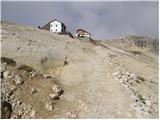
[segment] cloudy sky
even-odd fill
[[[82,28],[92,33],[93,38],[100,39],[107,39],[120,37],[128,35],[142,35],[157,38],[159,33],[158,29],[159,25],[158,14],[158,2],[153,1],[147,2],[148,1],[130,2],[114,2],[108,1],[98,2],[66,2],[68,1],[62,2],[52,2],[54,1],[46,2],[8,2],[4,1],[1,3],[2,7],[1,19],[17,23],[31,25],[36,27],[45,25],[48,22],[56,18],[57,19],[65,23],[67,30],[74,34],[77,28]]]

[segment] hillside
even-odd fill
[[[3,116],[8,116],[12,118],[159,118],[159,113],[158,88],[159,84],[158,73],[158,52],[157,42],[152,44],[152,40],[149,38],[143,37],[147,42],[143,43],[137,42],[139,38],[138,36],[125,37],[121,39],[101,41],[87,40],[81,40],[64,35],[59,35],[35,28],[34,27],[7,22],[1,22],[1,42],[2,46],[1,57],[1,93],[2,107],[1,112]],[[3,110],[6,106],[8,111]]]
[[[142,49],[145,49],[146,53],[151,52],[156,53],[154,54],[158,55],[159,49],[159,41],[158,39],[148,38],[150,37],[138,36],[125,36],[127,37],[122,37],[118,39],[108,40],[107,42],[114,43],[114,45],[116,45],[118,40],[119,43],[123,43],[122,44],[121,50],[124,46],[125,43],[127,48],[128,46],[128,49],[131,49],[133,47],[134,49],[134,46],[137,46]],[[119,46],[118,44],[117,47]],[[105,42],[107,41],[103,41]]]

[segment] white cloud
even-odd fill
[[[2,2],[2,18],[7,20],[25,24],[34,25],[34,26],[43,25],[47,22],[55,18],[59,19],[67,25],[68,30],[74,33],[77,28],[81,27],[91,32],[96,39],[105,39],[119,37],[132,34],[142,35],[154,37],[158,37],[159,32],[158,31],[158,2],[113,2],[108,2]]]

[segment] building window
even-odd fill
[[[57,25],[56,26],[57,28]]]
[[[57,29],[56,30],[57,32]]]

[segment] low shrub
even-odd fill
[[[12,59],[5,57],[1,57],[1,62],[3,63],[7,63],[9,65],[15,66],[16,64],[16,62]]]

